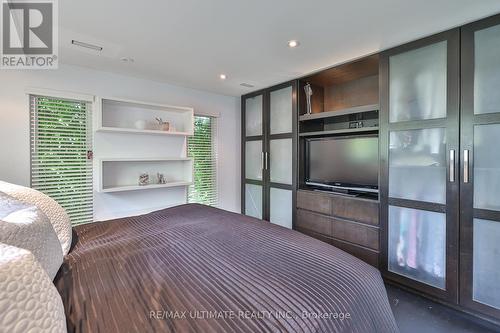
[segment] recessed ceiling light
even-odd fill
[[[224,80],[228,77],[224,74],[220,74],[219,77],[221,80]]]
[[[290,48],[294,48],[298,46],[299,46],[300,42],[299,44],[299,41],[295,40],[291,40],[287,42],[287,43]]]
[[[133,58],[129,57],[124,57],[120,58],[121,61],[126,62],[133,63],[135,60]]]
[[[97,51],[102,51],[103,49],[104,48],[100,46],[87,43],[75,40],[72,40],[71,42],[72,44],[77,46],[86,48],[91,49]]]
[[[253,88],[254,86],[254,85],[247,83],[240,83],[240,87],[241,86],[248,88]]]

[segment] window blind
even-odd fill
[[[193,158],[194,164],[194,183],[189,187],[188,194],[188,202],[193,203],[199,203],[214,206],[218,206],[217,175],[217,118],[208,116],[195,116],[194,131],[194,136],[188,138],[188,155]]]
[[[71,219],[72,225],[93,222],[93,206],[92,153],[91,110],[89,103],[85,102],[42,96],[30,95],[31,175],[31,187],[44,193],[59,203],[67,212]]]

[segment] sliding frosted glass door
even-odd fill
[[[381,99],[381,129],[380,136],[382,160],[382,181],[381,188],[382,220],[385,232],[384,236],[383,267],[388,278],[452,301],[456,296],[457,271],[458,201],[458,99],[459,35],[457,29],[384,52],[381,58],[382,91],[386,93]]]
[[[500,150],[498,146],[500,141],[500,95],[498,91],[500,83],[500,21],[497,17],[474,23],[465,27],[462,33],[462,68],[461,153],[462,157],[461,180],[461,209],[463,213],[461,217],[461,303],[469,308],[500,318],[500,174]]]
[[[293,85],[287,84],[286,86],[277,88],[269,93],[270,104],[269,111],[269,167],[269,219],[271,223],[277,224],[291,229],[293,217],[293,187],[294,183],[293,176],[294,159],[296,158],[294,150],[295,145],[293,128],[295,108],[294,109],[293,89]]]
[[[264,217],[264,177],[263,160],[265,152],[264,149],[264,98],[263,94],[258,94],[253,96],[249,96],[242,100],[243,106],[243,138],[242,155],[243,173],[242,196],[244,199],[242,203],[244,214],[255,217],[260,219]]]
[[[293,81],[250,94],[242,97],[243,122],[242,161],[243,180],[242,185],[242,212],[247,215],[259,218],[284,227],[292,229],[293,224],[295,207],[296,167],[296,130],[297,118],[296,83]]]

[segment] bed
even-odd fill
[[[398,332],[379,271],[356,258],[334,247],[297,232],[253,218],[198,204],[187,204],[142,215],[74,227],[73,245],[55,279],[55,284],[62,298],[69,332],[368,332]]]

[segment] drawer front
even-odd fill
[[[297,207],[300,208],[320,213],[330,215],[331,211],[331,205],[329,196],[320,194],[322,193],[317,193],[310,191],[297,191]]]
[[[325,216],[307,211],[299,209],[297,212],[297,216],[296,225],[298,228],[305,229],[327,236],[331,236],[332,232],[332,220]]]
[[[321,234],[316,233],[307,229],[302,229],[304,228],[297,227],[296,230],[304,234],[319,240],[329,244],[331,244],[332,241],[331,238],[325,236]]]
[[[332,233],[332,237],[342,240],[361,245],[375,250],[379,250],[379,232],[378,228],[367,226],[360,224],[333,218]]]
[[[377,268],[379,268],[379,253],[375,251],[368,250],[357,246],[332,239],[331,244],[336,247],[356,257]]]
[[[363,200],[339,196],[331,196],[332,215],[338,217],[350,220],[357,221],[372,225],[379,225],[379,204],[377,201]]]

